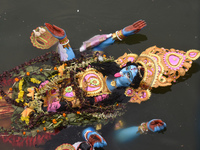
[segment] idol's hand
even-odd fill
[[[152,119],[151,121],[147,122],[147,125],[148,129],[152,131],[153,132],[158,132],[164,130],[165,127],[166,129],[166,123],[159,119]]]
[[[87,140],[94,148],[98,148],[106,146],[107,144],[103,137],[99,134],[96,132],[95,131],[93,128],[89,127],[90,128],[86,128],[85,131],[84,129],[82,133],[86,141]]]
[[[143,20],[138,20],[137,22],[133,23],[133,24],[126,27],[122,30],[122,34],[127,37],[127,36],[132,35],[138,32],[143,28],[146,26],[146,22]]]
[[[58,27],[54,25],[48,24],[50,23],[45,23],[45,25],[49,32],[56,38],[60,40],[64,39],[66,36],[65,30],[63,30],[63,29]]]

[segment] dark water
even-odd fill
[[[139,35],[134,36],[129,40],[122,44],[116,44],[106,49],[107,54],[117,57],[130,50],[135,53],[139,54],[148,47],[155,45],[159,47],[172,48],[183,50],[196,49],[200,50],[200,0],[123,0],[125,1],[117,0],[46,0],[0,0],[0,48],[1,52],[0,59],[0,72],[10,69],[28,60],[46,52],[47,50],[40,50],[33,47],[29,38],[32,30],[46,22],[59,26],[65,29],[70,40],[71,46],[76,49],[80,47],[83,41],[97,34],[108,33],[114,32],[140,19],[144,19],[147,23],[147,27],[140,32]],[[200,104],[199,100],[200,94],[200,87],[199,83],[200,71],[200,60],[197,60],[192,67],[185,78],[183,78],[171,87],[155,90],[150,100],[141,104],[129,104],[127,111],[121,118],[124,122],[126,127],[138,125],[142,122],[147,121],[153,118],[160,118],[168,124],[167,131],[163,134],[152,134],[142,135],[130,142],[122,145],[114,140],[114,122],[104,126],[100,132],[106,140],[109,145],[104,150],[160,150],[196,150],[200,149],[199,141],[200,139],[200,110],[199,112]],[[64,130],[55,136],[42,147],[34,148],[27,148],[37,150],[42,149],[47,150],[51,150],[63,143],[73,143],[83,138],[79,135],[83,128],[72,127]],[[13,148],[11,145],[0,142],[0,147],[7,150],[28,149],[26,148]]]

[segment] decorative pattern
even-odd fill
[[[45,32],[39,36],[40,37],[35,36],[34,32],[32,32],[30,37],[31,41],[31,43],[32,43],[34,47],[36,47],[40,49],[48,49],[58,42],[58,41],[59,40],[52,36],[52,34],[45,28],[47,27],[41,27],[46,29],[46,32]],[[39,27],[38,27],[34,30],[38,32],[39,31]]]
[[[141,65],[144,69],[144,73],[143,78],[138,89],[134,89],[129,87],[126,89],[125,94],[126,96],[131,97],[129,101],[129,102],[136,103],[142,103],[140,102],[145,101],[150,98],[151,93],[150,92],[151,88],[156,88],[160,86],[162,87],[167,86],[171,86],[172,82],[176,82],[176,81],[180,76],[184,76],[187,71],[188,71],[192,64],[192,60],[194,60],[198,59],[200,55],[200,51],[192,49],[187,52],[186,52],[179,50],[171,49],[159,48],[155,46],[154,46],[147,49],[143,52],[141,54],[138,58],[137,55],[131,54],[132,57],[130,57],[130,54],[125,54],[117,59],[116,62],[121,67],[125,66],[128,61],[135,62]]]
[[[83,90],[83,91],[87,92],[87,96],[92,97],[97,95],[101,95],[102,93],[105,94],[109,94],[109,93],[104,91],[104,90],[106,86],[103,75],[99,72],[96,70],[92,68],[91,68],[89,69],[88,69],[84,72],[78,75],[79,77],[80,75],[79,81],[80,85],[80,88],[84,89]]]
[[[131,54],[123,53],[125,54],[114,61],[121,67],[121,68],[125,66],[129,61],[133,63],[134,62],[135,62],[138,57],[138,55],[137,54],[129,53]]]
[[[165,87],[163,86],[168,86],[172,84],[172,82],[176,82],[176,81],[180,76],[184,76],[187,71],[188,71],[192,64],[192,60],[196,60],[200,55],[200,52],[197,50],[190,50],[186,52],[180,50],[160,48],[159,48],[155,46],[149,48],[140,55],[136,62],[142,64],[145,69],[145,74],[144,76],[141,84],[144,84],[149,85],[149,88],[156,88],[160,86]],[[151,59],[152,62],[148,61]],[[153,64],[155,65],[150,65]],[[151,76],[153,75],[154,77]]]
[[[151,95],[150,89],[149,91],[148,89],[146,90],[140,88],[136,89],[131,88],[127,88],[125,92],[126,95],[127,93],[126,97],[127,96],[131,97],[129,101],[129,102],[133,103],[137,103],[139,104],[143,101],[145,101],[149,99]]]
[[[182,55],[184,54],[173,52],[169,52],[165,54],[163,58],[164,61],[166,66],[170,69],[173,70],[177,70],[181,67],[182,67],[185,60],[186,56]]]
[[[188,51],[187,50],[186,57],[192,60],[195,60],[199,58],[200,56],[200,51],[193,49],[192,49]]]

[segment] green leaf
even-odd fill
[[[46,72],[43,73],[47,78],[50,74]]]
[[[35,137],[37,134],[37,130],[33,130],[31,131],[32,137]]]
[[[19,74],[23,76],[25,75],[25,72],[24,71],[20,71],[20,73]]]
[[[88,124],[90,122],[88,120],[84,120],[83,122],[84,124]]]
[[[41,75],[38,75],[37,78],[38,80],[45,81],[46,79],[46,77]]]
[[[26,69],[27,72],[33,72],[34,68],[33,70],[33,66],[28,66]]]
[[[70,113],[72,114],[67,114],[67,118],[71,118],[76,117],[76,114],[74,113]]]
[[[33,67],[33,71],[35,71],[39,69],[39,67],[35,66],[31,66]]]
[[[70,122],[74,122],[76,119],[77,118],[72,118],[72,116],[69,120]]]

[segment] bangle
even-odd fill
[[[60,45],[67,45],[69,43],[69,39],[66,43]]]
[[[114,32],[116,33],[116,37],[121,41],[123,40],[118,36],[118,31]]]

